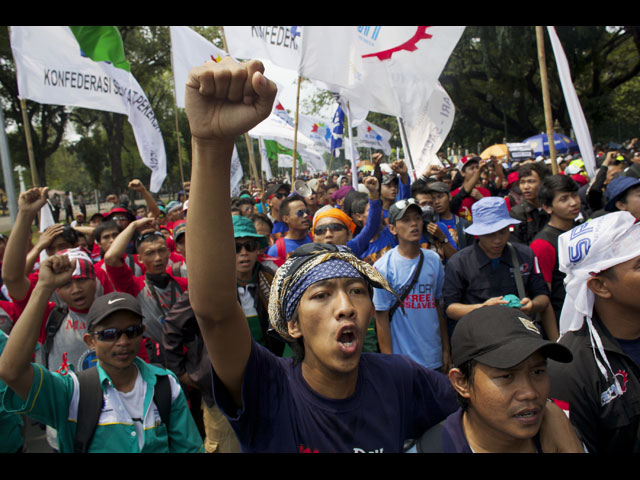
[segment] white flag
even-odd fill
[[[66,105],[113,112],[128,115],[142,160],[152,171],[150,186],[151,192],[158,192],[166,176],[166,156],[161,131],[145,93],[131,73],[106,61],[95,61],[84,55],[74,34],[68,26],[11,26],[11,46],[16,63],[19,97],[46,104]]]
[[[170,26],[172,62],[175,88],[176,105],[181,108],[185,108],[185,87],[189,71],[194,67],[202,65],[208,60],[219,61],[228,54],[224,50],[220,49],[196,32],[189,28],[184,26]]]
[[[556,60],[559,74],[565,99],[580,152],[587,172],[592,179],[595,174],[596,167],[592,141],[588,126],[572,81],[567,59],[554,27],[548,26],[547,28]]]
[[[264,143],[264,139],[261,137],[259,137],[259,148],[261,156],[261,169],[265,174],[266,180],[272,180],[273,176],[270,164],[270,161],[267,154],[266,147]]]
[[[294,141],[295,131],[295,123],[288,113],[279,102],[275,102],[271,115],[248,132],[250,137],[257,138],[263,138],[276,141],[285,140]],[[307,147],[312,146],[314,142],[303,133],[299,131],[297,133],[297,144],[301,147]]]
[[[301,26],[223,26],[229,54],[235,58],[244,59],[267,59],[279,66],[297,71],[300,59],[302,30]]]
[[[292,168],[293,164],[293,159],[292,155],[283,154],[279,154],[277,155],[278,161],[278,167],[281,168]]]
[[[319,117],[300,114],[298,116],[298,132],[308,137],[312,141],[315,148],[320,151],[324,151],[330,154],[332,131],[332,121]]]
[[[368,121],[363,121],[357,128],[356,139],[356,146],[361,147],[382,150],[386,156],[391,154],[391,147],[389,141],[391,137],[391,133],[388,131]]]
[[[299,71],[302,76],[323,81],[343,97],[363,108],[390,115],[399,116],[412,124],[423,110],[450,55],[464,31],[464,26],[304,26],[301,63]]]
[[[419,117],[415,124],[409,126],[405,121],[405,128],[410,151],[416,176],[421,175],[429,164],[441,164],[436,155],[447,136],[452,126],[455,114],[455,107],[451,99],[442,86],[438,83],[427,104],[426,108]],[[412,170],[409,174],[414,178]],[[411,171],[411,165],[407,165]]]
[[[231,165],[230,182],[231,191],[231,196],[237,196],[240,191],[240,185],[243,175],[243,171],[239,156],[237,150],[234,145]]]

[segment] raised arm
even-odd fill
[[[39,260],[41,252],[49,247],[55,238],[63,233],[64,229],[64,225],[60,224],[56,224],[49,227],[43,232],[40,235],[37,243],[28,253],[26,259],[24,272],[27,277],[33,270],[34,266]]]
[[[104,259],[107,266],[117,267],[122,266],[123,262],[122,260],[126,252],[127,247],[131,241],[136,230],[144,231],[147,230],[154,229],[155,219],[149,218],[143,218],[132,222],[121,232],[117,236],[105,254]]]
[[[145,187],[143,183],[138,179],[134,179],[129,182],[128,187],[130,189],[139,192],[143,198],[146,203],[147,209],[152,215],[155,219],[159,218],[161,212],[155,200]]]
[[[56,255],[45,259],[41,265],[38,281],[18,322],[14,325],[0,360],[0,377],[21,399],[26,400],[30,390],[33,379],[33,369],[31,362],[41,328],[43,319],[50,297],[57,288],[70,282],[75,264],[75,260],[71,260],[65,255]]]
[[[18,200],[18,210],[15,223],[6,246],[2,268],[2,278],[11,296],[16,300],[23,300],[30,289],[30,283],[25,272],[29,237],[32,225],[42,207],[47,203],[48,187],[31,188],[20,194]]]
[[[230,167],[235,139],[269,116],[276,93],[276,86],[262,75],[264,68],[260,62],[253,61],[241,64],[226,56],[220,63],[210,62],[191,70],[187,81],[185,102],[192,138],[192,168],[189,203],[187,251],[198,252],[199,261],[189,264],[188,276],[190,301],[200,327],[216,375],[226,387],[237,405],[241,405],[241,383],[251,346],[251,337],[245,316],[237,299],[235,249],[230,207]]]

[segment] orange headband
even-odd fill
[[[337,208],[331,208],[333,209],[328,209],[317,214],[316,215],[313,221],[313,229],[315,230],[316,223],[323,218],[329,217],[338,219],[346,225],[348,229],[352,234],[355,230],[356,226],[352,219],[345,213],[341,210]]]

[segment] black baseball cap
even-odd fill
[[[426,186],[427,191],[431,192],[446,193],[450,193],[450,188],[448,185],[443,182],[436,181],[436,182],[427,183]]]
[[[508,306],[497,305],[481,307],[462,317],[458,322],[454,330],[451,340],[453,365],[457,367],[472,359],[490,367],[501,369],[506,369],[514,367],[524,361],[534,353],[540,351],[545,357],[564,363],[570,363],[573,358],[571,351],[563,345],[544,339],[533,321],[526,315],[519,310]]]
[[[97,297],[93,303],[87,315],[87,331],[90,332],[94,330],[92,329],[108,316],[118,311],[124,310],[129,311],[137,315],[142,319],[143,315],[138,301],[130,294],[122,292],[113,292]]]

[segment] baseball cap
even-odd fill
[[[484,235],[496,232],[508,226],[521,223],[521,221],[510,216],[505,200],[501,197],[492,197],[485,197],[475,202],[472,206],[472,213],[473,223],[468,227],[464,229],[465,233],[472,235]]]
[[[533,354],[539,351],[546,357],[564,363],[570,363],[573,358],[571,351],[563,345],[544,339],[533,321],[526,315],[519,310],[506,306],[497,305],[478,308],[461,318],[458,322],[451,338],[453,365],[459,366],[472,359],[494,368],[505,369],[512,368],[524,361]]]
[[[622,196],[626,191],[635,186],[640,185],[640,179],[628,176],[622,175],[611,180],[606,190],[605,196],[606,202],[605,207],[605,211],[612,212],[617,210],[615,204]]]
[[[481,157],[477,156],[463,156],[458,163],[458,168],[462,171],[471,163],[479,163],[481,159]]]
[[[122,214],[126,216],[132,221],[136,220],[136,218],[134,214],[128,209],[123,207],[113,207],[108,213],[105,218],[109,219],[114,216],[120,214]]]
[[[427,184],[426,187],[428,191],[436,192],[441,193],[449,193],[450,191],[450,187],[446,184],[444,182],[440,182],[436,181],[437,182],[432,182]]]
[[[267,190],[267,199],[274,195],[282,188],[286,189],[286,193],[287,195],[290,193],[291,189],[291,185],[290,185],[286,183],[279,183],[281,184],[277,184],[270,186]]]
[[[399,179],[397,174],[393,173],[387,173],[382,176],[382,184],[388,184],[395,181],[399,182]]]
[[[172,232],[173,240],[177,242],[178,238],[182,235],[186,233],[186,228],[187,226],[186,221],[182,220],[175,223]]]
[[[409,208],[414,208],[418,210],[422,215],[422,210],[420,206],[414,198],[410,198],[397,201],[389,208],[388,217],[388,222],[393,225],[397,220],[401,219]]]
[[[87,332],[93,331],[94,327],[107,317],[115,312],[123,310],[129,311],[137,315],[142,319],[143,315],[138,301],[130,294],[122,292],[113,292],[100,296],[95,299],[87,315]]]

